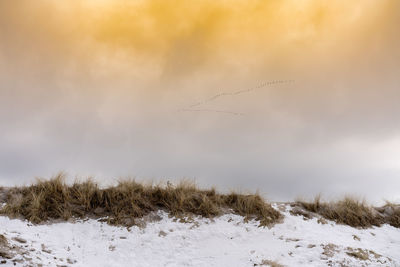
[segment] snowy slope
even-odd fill
[[[274,262],[286,266],[368,266],[400,266],[400,230],[387,225],[362,230],[329,222],[323,224],[317,219],[305,220],[300,216],[294,216],[289,213],[290,207],[282,204],[280,207],[285,216],[283,223],[276,225],[270,229],[258,227],[258,222],[252,221],[245,223],[242,217],[234,215],[224,215],[213,220],[200,218],[188,223],[177,222],[174,218],[169,218],[165,212],[158,212],[161,220],[149,222],[145,228],[134,227],[130,229],[112,226],[95,220],[80,221],[73,223],[56,223],[44,225],[33,225],[25,221],[10,219],[6,217],[0,217],[0,232],[7,240],[10,253],[17,253],[13,259],[3,259],[4,266],[13,266],[15,261],[18,266],[43,264],[43,266],[187,266],[266,266]],[[4,243],[2,249],[6,249]]]

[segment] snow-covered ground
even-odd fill
[[[94,220],[36,225],[20,220],[12,220],[6,217],[0,217],[0,234],[4,236],[2,250],[7,245],[16,256],[12,259],[0,259],[5,266],[23,266],[28,265],[61,266],[202,266],[268,266],[275,263],[285,266],[400,266],[400,230],[387,225],[362,230],[317,219],[305,220],[300,216],[294,216],[289,213],[290,206],[281,204],[280,208],[285,216],[283,223],[277,224],[270,229],[259,227],[256,221],[244,222],[242,217],[234,215],[226,215],[213,219],[196,218],[192,222],[182,223],[162,212],[158,212],[159,220],[148,222],[145,228],[134,227],[129,228],[110,226],[105,223]],[[5,238],[9,244],[4,243]]]

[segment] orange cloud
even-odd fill
[[[381,49],[375,57],[380,57],[383,50],[392,45],[395,31],[399,16],[396,11],[399,5],[396,0],[368,0],[344,1],[293,0],[273,1],[246,0],[199,0],[195,1],[179,0],[168,1],[156,0],[127,1],[119,0],[114,1],[108,0],[97,1],[85,0],[58,2],[47,0],[39,0],[34,3],[28,1],[0,2],[0,21],[3,28],[0,32],[1,39],[5,41],[6,53],[24,59],[42,55],[47,57],[44,61],[71,62],[90,69],[105,68],[126,68],[141,74],[145,71],[166,77],[184,76],[192,74],[197,71],[236,70],[246,66],[247,71],[256,72],[272,72],[309,67],[314,64],[335,65],[362,59],[365,53],[371,53],[371,49]]]

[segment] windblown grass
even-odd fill
[[[164,210],[174,216],[199,215],[205,217],[214,217],[229,211],[243,216],[248,219],[256,219],[260,221],[260,225],[267,226],[277,222],[281,219],[282,215],[268,204],[258,195],[245,195],[234,193],[224,195],[217,193],[214,189],[206,190],[201,190],[192,183],[185,181],[175,186],[169,184],[165,186],[157,185],[144,185],[131,180],[121,181],[115,186],[102,189],[91,179],[84,182],[77,182],[71,185],[66,184],[64,177],[62,173],[50,180],[39,180],[33,185],[26,187],[18,187],[10,189],[7,193],[6,204],[0,213],[13,217],[22,217],[34,223],[39,223],[53,219],[60,219],[67,220],[73,217],[77,218],[94,217],[98,218],[105,217],[110,224],[131,226],[135,224],[135,220],[157,210]]]
[[[382,207],[376,208],[369,205],[364,201],[360,201],[350,197],[346,197],[342,200],[334,202],[322,202],[320,196],[317,196],[313,202],[297,201],[297,204],[305,210],[309,212],[315,213],[320,215],[326,219],[334,221],[341,224],[345,224],[354,227],[366,228],[373,226],[380,226],[386,223],[398,228],[400,228],[400,206],[388,203]]]
[[[378,212],[380,212],[385,218],[385,223],[389,224],[394,227],[399,228],[400,228],[400,205],[397,205],[393,203],[387,202],[383,207],[377,208]]]

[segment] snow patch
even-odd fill
[[[29,222],[0,217],[0,232],[7,240],[11,247],[20,251],[13,259],[1,259],[6,266],[23,266],[28,264],[50,266],[199,266],[259,266],[274,262],[286,266],[339,266],[343,264],[351,266],[400,266],[400,230],[388,225],[366,229],[357,229],[329,221],[322,223],[316,218],[304,220],[302,216],[291,215],[289,205],[275,204],[274,208],[279,208],[285,217],[282,223],[269,228],[260,227],[257,221],[244,222],[244,217],[228,214],[212,219],[197,217],[193,222],[181,223],[164,212],[157,212],[161,220],[148,222],[146,228],[134,227],[130,228],[111,226],[96,220],[83,220],[73,223],[69,222],[39,225],[33,225]]]

